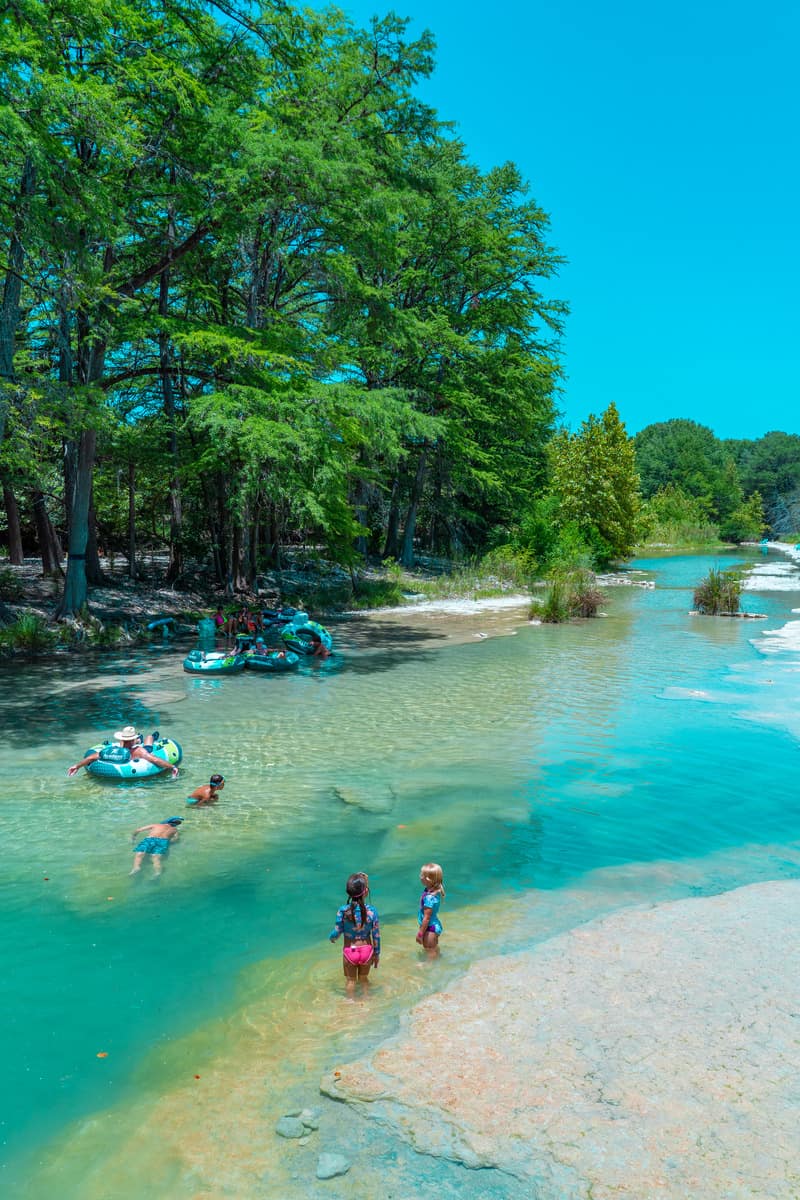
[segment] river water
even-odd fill
[[[280,1143],[272,1131],[280,1114],[319,1102],[318,1076],[386,1035],[414,1000],[442,987],[476,955],[524,945],[623,905],[705,893],[800,872],[796,643],[762,636],[791,622],[800,602],[800,573],[778,557],[744,551],[728,558],[676,557],[636,562],[657,588],[609,588],[603,618],[566,627],[530,626],[479,613],[455,640],[441,617],[415,633],[379,616],[336,628],[337,655],[329,663],[284,677],[240,676],[210,681],[185,675],[175,650],[0,667],[3,864],[0,886],[5,968],[2,974],[2,1175],[6,1193],[38,1200],[130,1200],[146,1183],[157,1197],[274,1197],[348,1194],[354,1177],[314,1184],[319,1149],[378,1155],[402,1196],[429,1182],[444,1196],[513,1196],[511,1184],[381,1143],[350,1114],[345,1134],[330,1120],[308,1148]],[[169,733],[185,747],[181,779],[112,786],[64,772],[88,745],[128,723]],[[339,951],[326,941],[349,872],[368,870],[386,949],[368,1001],[344,1001]],[[762,590],[747,595],[747,608],[768,614],[764,622],[689,617],[692,587],[712,565],[748,559],[762,568]],[[430,858],[444,864],[447,893],[440,964],[421,964],[414,943],[418,866]],[[134,828],[175,814],[187,817],[162,879],[128,877]],[[216,808],[187,810],[184,796],[218,770],[227,784]],[[359,1191],[378,1196],[383,1193],[361,1175]]]

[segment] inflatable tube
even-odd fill
[[[312,655],[314,647],[311,638],[312,633],[318,634],[323,645],[330,651],[332,647],[332,639],[328,630],[317,622],[312,620],[307,620],[301,624],[294,623],[285,629],[280,635],[285,645],[297,654],[306,655]]]
[[[106,742],[89,748],[83,757],[96,752],[100,755],[99,759],[87,765],[86,771],[97,778],[124,780],[137,780],[159,775],[163,770],[179,764],[182,759],[182,747],[171,738],[161,738],[154,743],[150,751],[156,757],[164,759],[164,766],[160,768],[147,760],[135,758],[131,759],[130,752],[121,745]]]
[[[300,659],[299,655],[291,651],[271,651],[266,654],[251,653],[246,656],[246,669],[264,672],[284,672],[294,669],[299,665]]]
[[[230,653],[219,651],[210,651],[194,650],[183,660],[183,668],[187,673],[204,675],[205,674],[227,674],[238,673],[244,669],[245,661],[244,656],[239,653]]]

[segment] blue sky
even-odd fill
[[[631,433],[656,420],[684,416],[709,425],[720,437],[757,437],[774,428],[800,433],[800,235],[797,62],[800,10],[780,1],[772,5],[679,1],[658,7],[628,0],[605,5],[589,2],[476,4],[475,0],[394,0],[395,12],[411,18],[410,33],[431,29],[438,43],[436,74],[419,91],[443,118],[454,121],[472,159],[483,168],[513,159],[531,184],[531,193],[552,218],[552,242],[568,260],[552,290],[571,306],[564,343],[563,418],[573,427],[614,400]],[[370,0],[339,4],[359,26],[389,10]]]

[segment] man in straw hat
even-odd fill
[[[139,744],[139,736],[135,728],[129,725],[114,733],[114,740],[129,751],[132,759],[143,759],[152,763],[162,769],[171,769],[173,778],[178,776],[178,767],[170,764],[162,758],[157,757],[150,752],[157,734],[148,735],[143,744]],[[68,769],[68,776],[73,776],[81,768],[99,759],[99,752],[93,752]]]

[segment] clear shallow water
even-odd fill
[[[429,857],[445,864],[450,966],[467,963],[501,912],[522,912],[532,896],[539,915],[515,933],[515,945],[621,904],[797,874],[800,810],[795,692],[800,653],[760,654],[760,629],[781,627],[800,604],[800,589],[747,596],[747,607],[770,614],[767,623],[690,618],[690,592],[711,562],[696,556],[639,562],[657,580],[657,590],[609,589],[606,618],[579,626],[521,628],[516,635],[449,645],[442,622],[432,623],[426,647],[381,622],[341,627],[337,641],[345,654],[328,669],[273,679],[246,675],[212,682],[183,675],[180,652],[3,669],[0,757],[5,787],[0,806],[5,851],[0,893],[6,954],[1,1051],[12,1100],[1,1116],[5,1179],[36,1197],[52,1194],[36,1172],[74,1120],[109,1111],[120,1139],[143,1120],[142,1107],[196,1073],[217,1070],[247,1021],[268,1031],[298,1003],[313,1008],[288,1066],[272,1045],[258,1044],[287,1089],[296,1084],[313,1101],[314,1080],[333,1055],[352,1057],[437,977],[408,977],[418,865]],[[324,942],[348,872],[369,869],[388,944],[371,1014],[355,1023],[340,1015],[339,954]],[[125,789],[63,774],[85,747],[127,722],[172,733],[185,746],[184,776]],[[129,879],[131,830],[146,822],[185,812],[184,795],[216,769],[225,773],[227,786],[217,809],[190,812],[163,880]],[[61,1196],[87,1196],[91,1139],[83,1160],[76,1150],[59,1188]],[[127,1200],[139,1182],[107,1163],[99,1195]]]

